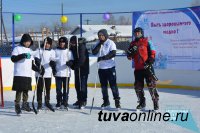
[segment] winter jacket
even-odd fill
[[[70,49],[72,52],[74,59],[72,69],[75,70],[75,76],[78,76],[79,74],[79,68],[80,70],[80,74],[83,75],[88,75],[89,73],[89,54],[87,49],[85,45],[85,43],[81,43],[80,45],[79,43],[78,49],[78,51],[76,46],[71,47]]]
[[[140,39],[136,41],[137,40],[132,41],[130,45],[130,47],[137,46],[138,50],[137,48],[137,53],[133,55],[132,59],[133,59],[135,66],[135,70],[139,70],[144,69],[144,63],[149,59],[147,58],[151,58],[155,59],[155,55],[156,53],[154,45],[149,41],[148,40],[147,38],[140,38]]]

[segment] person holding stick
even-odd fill
[[[46,93],[44,99],[45,97],[45,106],[54,112],[54,108],[53,107],[50,103],[50,94],[51,86],[52,72],[54,76],[56,72],[55,56],[55,52],[52,48],[52,39],[49,37],[48,37],[44,39],[44,42],[38,50],[36,55],[35,56],[35,62],[38,67],[40,67],[41,64],[42,74],[36,73],[36,81],[38,81],[37,88],[37,99],[38,105],[37,110],[41,110],[42,108],[42,96],[43,88],[45,89]]]
[[[73,64],[66,64],[69,66],[74,70],[75,78],[75,86],[77,94],[77,101],[72,105],[76,108],[83,109],[87,104],[87,83],[89,71],[89,56],[88,51],[86,47],[86,39],[84,38],[77,38],[77,36],[72,36],[70,39],[71,50],[74,58]]]
[[[101,105],[102,109],[109,107],[110,105],[109,97],[108,92],[108,82],[109,82],[115,102],[115,105],[117,109],[119,109],[121,108],[120,101],[119,93],[116,81],[117,75],[116,77],[115,62],[114,58],[116,55],[116,45],[113,41],[108,38],[109,37],[106,29],[102,29],[98,31],[98,36],[99,40],[96,45],[92,51],[93,54],[96,55],[98,54],[99,55],[97,61],[99,64],[98,72],[101,85],[101,87],[103,98],[103,104]]]
[[[144,79],[146,80],[147,86],[151,95],[154,107],[154,110],[158,110],[159,109],[159,105],[158,103],[159,97],[158,92],[156,86],[156,81],[158,80],[156,76],[154,71],[153,64],[155,60],[155,55],[156,53],[154,45],[147,39],[149,38],[144,37],[144,32],[142,28],[140,27],[138,27],[134,29],[134,34],[135,38],[131,43],[127,51],[127,57],[129,60],[133,60],[135,67],[134,73],[135,79],[135,83],[134,83],[136,95],[137,95],[139,104],[136,108],[137,110],[141,110],[145,109],[146,105],[146,100],[144,96]]]

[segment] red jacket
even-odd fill
[[[155,54],[156,54],[155,48],[151,42],[149,42],[147,38],[140,38],[139,41],[135,41],[135,40],[131,42],[130,47],[133,47],[135,44],[138,48],[138,52],[131,58],[128,59],[133,59],[135,67],[135,70],[139,70],[144,69],[144,63],[148,58],[149,57],[155,58]]]

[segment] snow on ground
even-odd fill
[[[8,91],[4,93],[5,107],[2,109],[0,109],[0,133],[103,133],[128,133],[132,132],[139,133],[167,133],[165,132],[174,133],[192,133],[193,131],[183,127],[177,125],[171,122],[159,121],[122,121],[121,119],[117,121],[112,120],[108,122],[104,121],[98,121],[98,114],[100,111],[100,107],[102,103],[101,93],[100,89],[97,89],[95,96],[94,108],[90,116],[90,111],[91,103],[94,93],[93,89],[89,88],[88,93],[88,102],[87,107],[83,110],[73,109],[71,105],[76,101],[76,94],[75,89],[70,89],[69,103],[70,105],[69,111],[56,110],[56,112],[44,111],[40,112],[37,116],[33,113],[24,112],[21,116],[16,116],[14,109],[14,102],[15,92]],[[165,89],[159,89],[160,99],[160,111],[163,112],[170,107],[180,107],[185,109],[189,109],[195,122],[196,122],[196,126],[200,129],[200,116],[199,112],[200,108],[200,91],[183,90]],[[109,90],[111,106],[109,110],[104,111],[104,113],[122,113],[126,112],[132,114],[130,113],[136,112],[135,108],[137,104],[137,99],[135,93],[133,89],[123,89],[118,90],[120,91],[121,103],[122,108],[120,111],[116,112],[114,108],[114,102],[112,99],[112,94],[110,90]],[[147,102],[147,109],[152,109],[152,102],[148,91],[146,89],[145,91]],[[56,93],[55,89],[52,89],[51,94],[51,102],[55,107],[56,101]],[[29,92],[29,101],[31,101],[33,92]]]

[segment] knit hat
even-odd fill
[[[100,33],[104,35],[106,39],[109,37],[108,33],[106,29],[102,29],[98,31],[98,36]]]
[[[30,35],[26,33],[24,34],[23,35],[20,42],[20,43],[23,47],[25,45],[22,43],[26,42],[29,42],[30,40],[31,44],[30,46],[33,45],[33,41]]]
[[[64,43],[68,44],[68,39],[65,37],[60,37],[59,40],[59,44],[62,42],[66,42]]]
[[[46,40],[46,43],[50,44],[52,47],[52,39],[49,37],[47,37],[43,40],[45,41],[41,44],[41,48],[44,48],[44,44]]]
[[[77,42],[77,36],[72,36],[70,39],[70,43],[73,42]]]
[[[58,43],[59,41],[59,46],[60,44],[60,43],[64,42],[65,44],[65,48],[69,47],[68,46],[68,39],[65,37],[60,37]]]
[[[46,37],[44,40],[45,43],[45,39],[47,43],[51,45],[52,45],[52,39],[50,37]]]
[[[78,39],[78,44],[80,45],[81,44],[85,44],[86,42],[86,38],[82,37],[81,37],[79,38]],[[77,45],[77,36],[72,36],[70,39],[70,43],[75,42]]]
[[[141,32],[143,38],[144,36],[144,30],[140,27],[138,27],[134,29],[134,33],[139,32]]]

